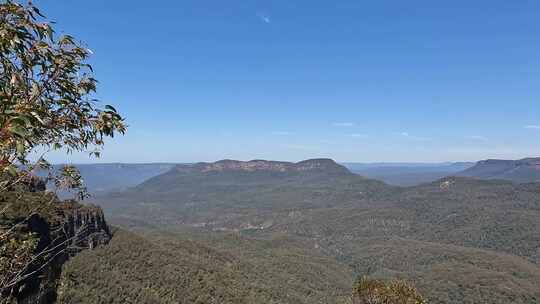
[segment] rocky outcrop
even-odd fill
[[[178,165],[175,169],[176,171],[189,173],[198,172],[204,173],[209,172],[238,171],[252,172],[259,171],[282,172],[294,172],[321,171],[331,173],[350,173],[345,167],[338,164],[334,161],[330,159],[311,159],[295,163],[275,161],[259,160],[244,161],[230,160],[223,160],[212,163],[198,163],[191,165]]]
[[[0,226],[5,232],[7,227],[20,223],[5,239],[1,249],[3,255],[8,255],[10,248],[4,245],[14,241],[29,242],[36,245],[28,247],[30,252],[19,251],[21,258],[19,269],[3,269],[0,275],[2,279],[10,278],[14,281],[14,273],[20,272],[16,284],[2,291],[0,303],[51,303],[55,302],[57,285],[60,277],[62,266],[68,259],[82,250],[91,249],[101,244],[105,244],[111,239],[111,234],[104,217],[103,211],[99,207],[79,204],[73,201],[58,201],[53,194],[43,192],[39,193],[0,193],[0,207],[4,206],[7,211],[0,215]],[[13,246],[11,250],[19,250],[22,246]]]

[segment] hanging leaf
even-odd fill
[[[2,1],[0,5],[0,19],[2,23],[0,33],[0,49],[4,60],[0,60],[0,83],[3,84],[0,96],[3,108],[0,114],[0,169],[9,165],[14,159],[30,155],[34,148],[45,146],[57,149],[65,147],[67,151],[84,151],[103,144],[103,137],[112,137],[116,133],[124,133],[126,129],[124,120],[113,106],[107,105],[102,109],[96,106],[99,102],[90,95],[97,90],[97,81],[93,76],[93,67],[86,61],[93,52],[82,45],[71,35],[63,35],[57,38],[51,22],[45,21],[41,11],[30,3],[25,6],[12,1]]]

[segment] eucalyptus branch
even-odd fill
[[[20,282],[44,269],[58,254],[79,246],[88,232],[87,227],[80,227],[71,238],[61,225],[53,228],[59,235],[50,246],[34,254],[35,239],[30,234],[24,235],[18,232],[32,217],[41,212],[40,208],[56,202],[58,197],[51,193],[49,199],[34,198],[36,191],[43,190],[44,183],[53,184],[58,189],[74,190],[81,194],[86,194],[81,174],[74,166],[66,166],[53,172],[45,157],[50,150],[62,150],[96,153],[104,144],[104,138],[124,133],[127,128],[124,118],[110,105],[101,105],[99,101],[94,99],[98,81],[94,79],[92,67],[87,63],[92,52],[70,35],[57,36],[52,26],[31,1],[24,5],[12,0],[0,1],[0,194],[15,195],[15,202],[8,202],[0,208],[0,216],[8,218],[9,227],[0,227],[1,250],[3,267],[0,282],[0,292],[3,296],[18,293],[13,288]],[[10,209],[17,204],[25,204],[24,199],[26,195],[41,202],[38,206],[22,206],[23,213],[10,217]],[[37,181],[39,169],[48,171],[45,180]],[[32,157],[45,148],[37,160]],[[23,241],[14,243],[19,238]]]

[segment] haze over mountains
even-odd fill
[[[433,181],[448,176],[455,175],[462,171],[474,166],[474,163],[468,162],[447,162],[443,163],[344,163],[345,166],[355,173],[368,177],[381,180],[389,184],[401,186],[412,186]]]
[[[329,159],[315,159],[294,163],[257,160],[247,162],[227,160],[217,162],[175,166],[165,173],[155,176],[134,187],[96,198],[113,224],[138,231],[146,240],[132,240],[141,237],[122,233],[111,248],[104,248],[98,254],[108,262],[92,271],[132,286],[124,291],[134,296],[152,296],[139,287],[152,284],[151,276],[145,278],[140,273],[162,272],[168,262],[158,257],[178,254],[202,250],[206,245],[214,249],[212,256],[231,256],[233,268],[229,281],[257,292],[231,303],[240,303],[252,296],[262,303],[347,303],[347,283],[334,278],[352,278],[363,275],[385,278],[400,277],[414,282],[432,303],[539,303],[540,296],[540,183],[521,184],[498,180],[484,180],[467,177],[449,177],[412,187],[398,187],[358,175]],[[73,271],[72,278],[89,272],[88,265],[102,265],[89,253],[74,259],[68,272]],[[99,280],[86,279],[74,283],[84,286],[91,297],[103,292]],[[169,276],[172,281],[183,276],[181,271],[196,272],[200,265],[184,259],[182,271],[172,270]],[[304,284],[281,285],[278,272],[293,270],[285,277],[292,282],[299,280],[317,287],[306,289]],[[172,302],[189,290],[171,284],[171,289],[159,289],[158,293],[165,295],[176,289]],[[137,261],[140,257],[144,269],[124,271],[123,260]],[[273,279],[262,289],[256,289],[265,277]],[[212,284],[208,273],[201,277],[202,284]],[[214,270],[205,271],[224,273],[225,269],[217,265]],[[308,261],[321,261],[321,264],[299,266]],[[253,278],[254,265],[264,265]],[[133,247],[148,242],[148,246]],[[193,288],[195,282],[185,282]],[[309,272],[317,266],[316,274]],[[185,244],[186,237],[193,243]]]
[[[112,191],[119,191],[137,185],[154,176],[164,173],[174,166],[173,164],[165,163],[138,164],[122,163],[111,163],[109,164],[78,164],[76,165],[85,181],[85,184],[91,194],[96,195]],[[64,165],[62,164],[54,165],[54,171]]]
[[[154,223],[149,218],[153,217],[163,225],[175,225],[180,222],[193,226],[212,226],[216,229],[226,229],[229,224],[233,225],[243,221],[242,216],[252,217],[253,213],[270,212],[298,207],[306,208],[347,204],[351,200],[370,194],[376,195],[390,188],[382,182],[367,179],[352,173],[344,167],[329,159],[316,159],[295,163],[260,161],[222,161],[210,164],[179,165],[167,172],[152,178],[126,191],[111,194],[98,199],[107,203],[112,216],[134,219]],[[224,223],[213,217],[222,215],[220,210],[234,208],[236,213],[227,215],[227,220],[231,223]]]
[[[503,160],[491,159],[478,162],[476,165],[459,173],[459,175],[485,179],[495,179],[508,180],[520,183],[535,182],[540,181],[540,158],[527,158],[519,160]]]
[[[437,180],[449,176],[465,176],[483,179],[501,179],[520,183],[540,181],[540,158],[528,158],[521,160],[487,160],[476,163],[468,162],[423,163],[343,163],[341,164],[355,174],[383,181],[391,185],[402,186],[413,186]],[[109,192],[123,190],[137,185],[153,177],[166,172],[179,164],[169,163],[149,163],[145,164],[125,163],[112,163],[108,164],[77,164],[90,192],[94,195],[99,195]],[[228,160],[218,161],[216,166],[225,164]],[[247,163],[254,165],[259,161],[255,160]],[[274,162],[283,165],[287,162]],[[197,165],[202,166],[204,162]]]

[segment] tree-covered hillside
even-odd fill
[[[483,179],[497,179],[506,180],[518,183],[540,182],[540,158],[524,158],[526,159],[514,160],[509,160],[491,159],[480,161],[474,166],[458,173],[458,175],[478,178]]]
[[[540,299],[539,277],[540,219],[540,184],[516,184],[500,181],[485,181],[461,177],[449,177],[427,184],[404,188],[394,187],[344,171],[310,171],[298,173],[293,171],[233,170],[203,171],[182,167],[153,178],[133,189],[101,199],[112,221],[139,231],[165,230],[183,235],[187,231],[200,231],[193,236],[200,240],[213,232],[237,233],[250,242],[263,241],[273,245],[276,239],[293,241],[305,250],[334,260],[344,266],[355,276],[367,275],[387,279],[398,277],[414,282],[431,303],[483,303],[489,299],[490,303],[534,303]],[[218,246],[220,238],[215,238],[208,246]],[[266,250],[258,249],[262,257]]]
[[[60,303],[140,303],[198,303],[202,304],[219,303],[241,304],[272,303],[349,303],[353,278],[351,270],[332,259],[310,251],[287,239],[278,239],[270,241],[244,239],[237,235],[199,236],[188,234],[153,233],[142,236],[117,229],[110,244],[93,251],[80,254],[64,267],[60,291]]]

